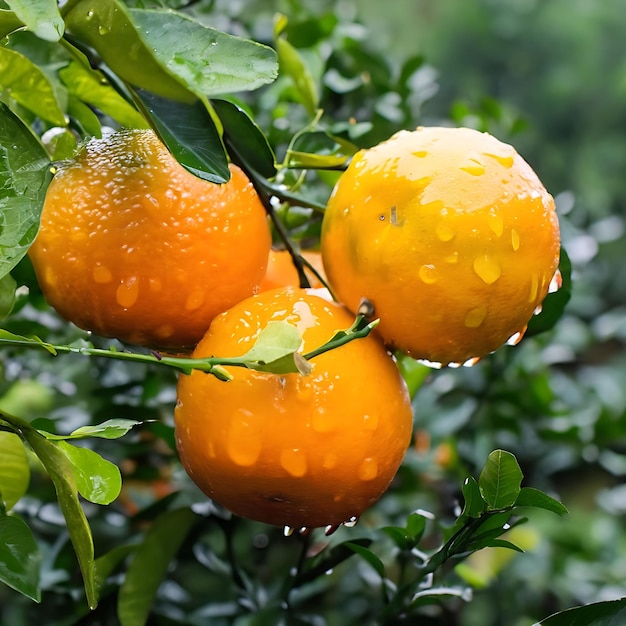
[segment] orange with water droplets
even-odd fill
[[[264,275],[272,238],[263,205],[245,174],[235,165],[230,165],[231,179],[222,185],[201,180],[182,168],[151,130],[122,131],[88,142],[73,161],[61,167],[48,188],[38,234],[29,252],[44,295],[59,314],[84,329],[139,345],[166,348],[183,348],[195,345],[216,315],[255,292]]]
[[[272,249],[269,256],[266,273],[260,285],[260,291],[266,291],[277,288],[289,286],[296,287],[300,286],[299,276],[289,251]],[[324,277],[323,265],[320,252],[312,250],[301,251],[301,253],[304,259],[315,269],[317,273]],[[323,284],[315,274],[305,265],[304,270],[307,277],[312,288],[323,288]]]
[[[323,222],[321,246],[326,273],[336,296],[354,311],[364,298],[370,301],[380,322],[379,330],[388,344],[417,358],[445,365],[464,363],[492,352],[525,329],[527,322],[545,297],[558,266],[560,245],[559,228],[553,199],[526,161],[510,146],[485,133],[466,128],[421,127],[413,131],[401,131],[375,147],[360,151],[340,178],[330,198]]]
[[[393,360],[378,337],[373,334],[312,358],[313,371],[307,375],[295,373],[280,375],[233,367],[226,368],[234,378],[226,383],[199,371],[180,376],[175,417],[177,447],[187,472],[206,494],[238,515],[281,526],[294,528],[332,526],[357,518],[384,493],[396,473],[411,439],[412,409],[406,386]],[[285,321],[295,326],[302,335],[301,354],[324,345],[337,331],[350,327],[354,317],[340,305],[328,299],[317,290],[286,288],[265,292],[244,301],[217,317],[194,352],[194,356],[239,356],[247,352],[269,321]]]

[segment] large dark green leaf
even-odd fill
[[[486,463],[480,474],[478,483],[482,497],[491,510],[503,509],[514,505],[521,491],[522,472],[514,455],[502,450],[496,450],[489,455]]]
[[[547,494],[535,488],[526,487],[521,489],[514,506],[526,506],[544,509],[555,513],[559,515],[564,515],[568,512],[566,507],[560,502]]]
[[[24,256],[37,233],[40,213],[50,175],[50,163],[44,148],[26,125],[4,104],[0,102],[0,188],[3,192],[0,196],[0,278],[6,275]]]
[[[0,9],[0,38],[3,38],[23,26],[22,21],[16,16],[14,12],[4,9]]]
[[[0,431],[0,499],[7,510],[11,509],[15,504],[27,491],[30,478],[30,470],[28,460],[23,443],[17,434]]]
[[[5,47],[0,46],[0,85],[3,97],[10,98],[42,119],[58,126],[66,125],[64,114],[57,100],[55,92],[46,74],[29,59],[20,53]]]
[[[243,109],[229,101],[217,99],[211,102],[222,124],[224,133],[224,139],[233,157],[240,163],[244,163],[264,177],[271,178],[276,175],[275,159],[274,154],[265,136],[259,128]]]
[[[41,593],[39,586],[39,578],[41,555],[29,527],[19,518],[6,515],[0,513],[0,581],[11,587],[17,591],[38,602],[40,601]]]
[[[118,617],[122,626],[143,626],[146,622],[157,591],[175,555],[197,518],[190,509],[185,508],[166,512],[158,518],[147,533],[143,542],[137,549],[127,572],[118,597]]]
[[[134,93],[138,104],[163,142],[182,165],[193,174],[205,180],[220,184],[229,180],[230,176],[227,157],[221,139],[213,121],[203,102],[199,100],[192,104],[181,103],[158,96],[147,91],[137,89]]]
[[[537,623],[542,626],[623,626],[626,622],[626,597],[619,600],[595,603],[585,606],[577,607],[555,614]]]
[[[57,0],[6,0],[6,3],[15,14],[26,26],[31,31],[38,37],[47,41],[56,42],[62,37],[64,30],[64,23],[59,12]]]

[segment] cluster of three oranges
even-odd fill
[[[45,297],[67,319],[95,333],[161,349],[195,348],[194,357],[244,355],[269,321],[286,321],[300,330],[303,353],[318,347],[351,323],[362,302],[381,321],[376,333],[315,357],[311,374],[271,374],[238,368],[229,383],[198,371],[180,378],[175,419],[179,454],[191,478],[211,497],[238,514],[271,523],[298,528],[336,525],[356,518],[386,490],[398,468],[412,435],[411,401],[389,349],[440,364],[461,363],[486,355],[522,331],[547,292],[558,265],[559,235],[553,200],[526,162],[510,146],[470,129],[418,128],[358,153],[336,184],[324,217],[321,241],[324,270],[338,303],[325,292],[283,286],[257,293],[273,283],[266,274],[271,238],[264,206],[243,171],[231,164],[231,181],[220,186],[191,176],[176,162],[151,131],[125,131],[88,143],[71,164],[61,167],[48,190],[39,234],[29,252]]]

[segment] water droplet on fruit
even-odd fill
[[[333,415],[329,413],[322,407],[318,407],[315,411],[312,417],[311,425],[314,430],[319,433],[325,433],[333,431],[337,425]]]
[[[283,535],[286,537],[292,536],[295,531],[295,529],[289,526],[284,526],[283,531]]]
[[[424,283],[429,285],[434,284],[437,280],[437,273],[434,265],[427,264],[429,265],[422,265],[419,270],[419,277]]]
[[[358,516],[351,516],[347,521],[343,522],[343,525],[348,528],[353,528],[357,524],[359,520]]]
[[[307,462],[305,452],[297,448],[291,448],[281,450],[280,459],[281,466],[292,476],[297,477],[301,477],[305,475],[307,471]]]
[[[539,288],[539,279],[537,274],[533,274],[531,279],[531,283],[529,297],[529,302],[535,301],[537,297]]]
[[[504,228],[504,224],[503,220],[501,216],[497,214],[492,213],[488,215],[487,220],[489,227],[496,236],[498,237],[502,236]]]
[[[422,150],[418,151],[413,152],[413,155],[419,158],[426,158],[424,157],[428,156],[428,151]]]
[[[518,231],[514,229],[512,229],[511,234],[511,244],[514,251],[518,250],[520,246],[520,237]]]
[[[199,309],[203,305],[204,301],[204,291],[197,289],[192,292],[187,298],[185,305],[186,311],[193,311]]]
[[[491,153],[485,152],[484,155],[494,159],[504,167],[508,169],[512,167],[514,162],[514,151],[510,154],[503,154]]]
[[[487,307],[482,306],[471,309],[468,313],[465,318],[464,322],[466,327],[471,328],[478,328],[484,321],[486,317],[487,313]]]
[[[457,252],[453,252],[453,253],[445,257],[444,259],[447,263],[454,264],[458,263],[459,257],[459,253]]]
[[[540,304],[534,309],[533,314],[534,315],[538,315],[542,313],[543,309],[542,305]]]
[[[325,536],[329,536],[333,534],[340,528],[341,524],[330,524],[325,527],[325,528],[324,532]]]
[[[487,284],[492,284],[500,278],[501,274],[501,268],[497,260],[491,256],[486,254],[478,257],[474,260],[473,267],[477,275]]]
[[[443,223],[439,223],[435,228],[435,232],[437,236],[442,242],[446,242],[452,240],[455,236],[455,232],[447,225]]]
[[[548,291],[548,293],[554,293],[560,289],[562,285],[563,280],[562,275],[559,269],[557,269],[551,280]]]
[[[139,293],[139,282],[136,276],[131,275],[124,280],[122,282],[116,290],[116,300],[119,305],[124,308],[130,308],[136,303]]]
[[[460,167],[461,170],[471,175],[476,176],[482,176],[485,172],[485,167],[484,165],[477,156],[472,156],[467,159]]]
[[[506,342],[507,345],[512,346],[518,345],[521,341],[522,340],[525,333],[527,327],[525,325],[521,330],[513,334]]]
[[[429,367],[433,369],[441,369],[442,367],[442,363],[428,360],[426,359],[418,359],[417,362],[427,367]]]
[[[110,271],[107,267],[100,265],[96,265],[93,270],[92,274],[94,282],[99,284],[103,284],[110,283],[113,279],[112,273]]]
[[[372,480],[376,478],[378,474],[378,464],[376,460],[370,457],[363,459],[360,465],[358,471],[358,475],[360,480],[367,481]]]
[[[234,419],[231,423],[228,437],[227,448],[228,455],[233,462],[240,466],[248,467],[254,465],[260,456],[262,444],[257,434],[248,421],[247,422],[244,415],[239,419]]]
[[[474,357],[467,360],[463,363],[463,367],[472,367],[477,364],[480,360],[480,357]]]
[[[332,453],[327,453],[324,457],[322,465],[324,469],[332,469],[336,467],[338,460],[337,455]]]

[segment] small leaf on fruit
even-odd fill
[[[278,321],[272,321],[262,330],[252,348],[240,358],[243,360],[250,363],[249,368],[258,369],[257,364],[262,366],[280,361],[286,357],[296,352],[300,347],[302,342],[302,338],[300,333],[295,326],[286,322]],[[293,371],[297,373],[298,369],[294,364],[295,369]]]

